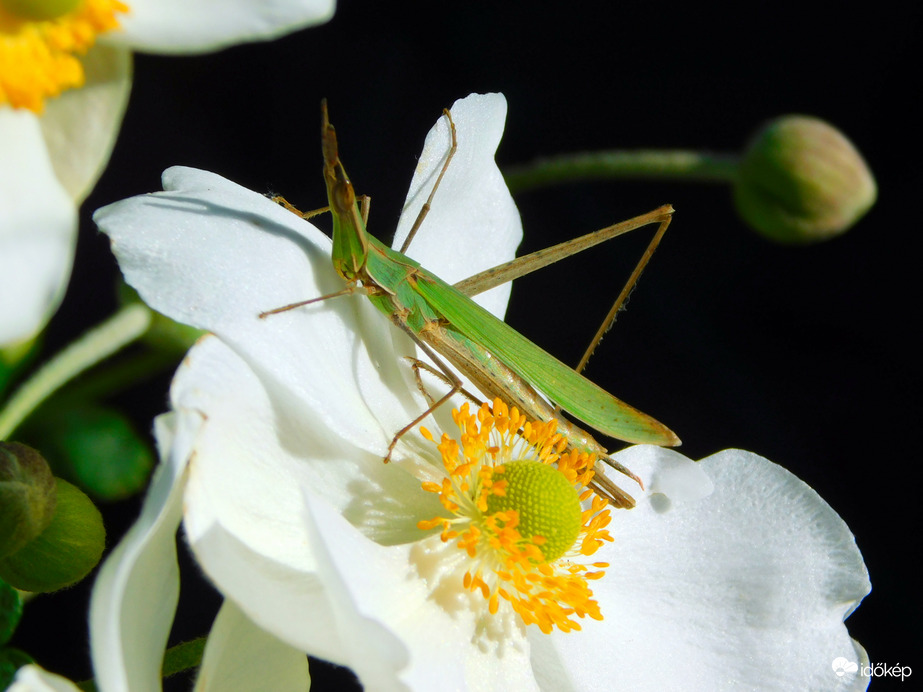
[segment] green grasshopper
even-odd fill
[[[338,155],[337,140],[324,100],[322,104],[322,144],[324,159],[324,176],[333,223],[332,261],[335,269],[348,285],[337,293],[291,304],[262,313],[260,318],[333,297],[361,292],[420,347],[439,369],[414,360],[418,385],[429,401],[431,407],[393,436],[385,461],[389,459],[399,439],[459,391],[477,402],[477,398],[462,388],[462,382],[437,353],[463,373],[488,397],[501,399],[536,420],[558,419],[558,429],[572,448],[592,453],[614,468],[641,483],[628,469],[611,459],[605,449],[581,428],[562,417],[539,392],[581,421],[604,434],[629,442],[673,446],[681,442],[673,432],[651,417],[622,402],[519,334],[511,327],[471,300],[472,296],[630,230],[652,223],[660,223],[656,236],[632,276],[637,277],[669,223],[673,209],[668,205],[630,220],[520,258],[478,274],[452,286],[432,274],[404,254],[425,216],[457,146],[455,126],[447,109],[444,113],[450,124],[452,144],[438,178],[400,252],[391,249],[366,232],[367,197],[361,206]],[[597,469],[594,479],[598,491],[617,507],[633,507],[634,500]],[[422,385],[420,369],[431,372],[451,386],[448,392],[434,401]],[[632,283],[630,279],[607,320],[610,324]],[[325,210],[303,214],[281,200],[292,211],[306,217]]]

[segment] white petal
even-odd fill
[[[105,167],[111,154],[127,104],[131,82],[131,55],[126,49],[96,44],[81,60],[86,72],[86,82],[83,87],[66,91],[60,96],[48,101],[40,122],[57,178],[78,205],[89,194]]]
[[[237,43],[272,39],[303,28],[326,22],[332,17],[335,5],[334,0],[195,0],[131,0],[129,14],[120,18],[122,30],[106,35],[105,41],[139,51],[161,53],[190,53],[216,50]]]
[[[650,502],[657,511],[666,511],[673,502],[689,502],[706,498],[714,491],[714,483],[704,470],[702,464],[694,462],[675,450],[651,445],[634,445],[618,453],[616,458],[640,477],[644,486],[643,490],[634,483],[624,484],[637,501]],[[609,474],[616,476],[610,469]]]
[[[19,669],[14,680],[7,688],[7,692],[78,692],[77,686],[65,678],[49,672],[34,664],[30,664]]]
[[[406,254],[449,283],[454,283],[513,258],[522,237],[522,227],[518,211],[494,159],[504,128],[507,106],[503,94],[473,94],[454,103],[451,111],[457,134],[458,148],[435,195],[431,208]],[[441,116],[427,136],[407,197],[394,240],[394,247],[399,248],[406,238],[440,173],[450,146],[449,126],[446,118]],[[511,289],[508,284],[478,296],[475,300],[496,315],[503,318]]]
[[[288,646],[256,626],[231,601],[225,601],[221,608],[209,634],[202,664],[199,670],[195,687],[195,692],[250,692],[261,689],[291,692],[310,689],[310,680],[307,657],[304,652]]]
[[[569,680],[575,690],[605,689],[604,680],[615,679],[626,689],[845,689],[857,681],[835,676],[830,663],[840,655],[856,662],[859,655],[842,622],[869,590],[868,576],[853,538],[843,521],[813,490],[784,469],[752,453],[730,449],[699,462],[715,483],[714,493],[701,501],[663,500],[654,495],[630,512],[619,512],[609,526],[615,542],[595,556],[610,563],[609,573],[594,585],[605,621],[583,623],[582,633],[552,636],[552,641],[536,642],[534,663],[544,678]],[[662,461],[676,462],[657,448],[637,447],[617,457],[647,480],[655,476]]]
[[[171,394],[174,409],[185,415],[199,414],[205,420],[194,445],[194,456],[190,462],[184,526],[190,544],[204,570],[227,598],[233,599],[252,621],[290,644],[325,659],[341,662],[343,645],[332,633],[328,597],[317,577],[312,542],[304,527],[302,487],[311,487],[377,540],[400,540],[400,533],[416,535],[415,517],[438,510],[418,487],[420,482],[394,465],[384,466],[379,455],[363,451],[330,434],[311,413],[280,399],[273,401],[254,372],[218,339],[208,337],[190,351],[174,382]]]
[[[58,307],[69,279],[76,240],[77,212],[73,201],[55,177],[36,117],[30,112],[3,107],[0,111],[0,257],[0,346],[26,340],[42,327]]]
[[[391,345],[391,326],[361,294],[338,298],[261,319],[260,312],[340,290],[344,285],[333,269],[330,258],[330,240],[311,225],[262,196],[215,175],[194,169],[170,168],[164,175],[165,192],[131,198],[99,210],[93,218],[110,239],[126,279],[150,306],[172,318],[216,333],[268,381],[289,392],[292,407],[314,409],[328,428],[382,456],[393,434],[423,410],[419,394],[405,383],[406,364],[400,362]]]
[[[94,584],[90,608],[91,649],[97,685],[102,690],[156,691],[161,689],[161,662],[175,611],[179,592],[179,576],[176,554],[176,532],[180,518],[186,463],[197,426],[202,417],[178,417],[168,414],[155,420],[155,432],[162,454],[163,462],[156,471],[144,502],[141,516],[106,560]]]
[[[349,644],[339,660],[350,667],[369,690],[416,690],[451,689],[504,691],[537,689],[528,661],[528,647],[519,629],[508,630],[500,640],[478,636],[468,596],[461,590],[460,573],[453,573],[456,582],[444,585],[437,579],[430,583],[417,572],[427,560],[422,544],[384,547],[363,537],[321,498],[305,490],[306,518],[315,544],[320,579],[327,585],[339,640]],[[442,559],[441,553],[428,558],[438,564]]]

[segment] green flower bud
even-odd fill
[[[0,558],[16,552],[42,533],[51,523],[56,507],[56,484],[48,464],[36,450],[15,442],[0,442]]]
[[[0,577],[11,585],[21,590],[35,592],[50,592],[72,585],[86,576],[100,560],[105,544],[105,531],[100,513],[87,496],[74,486],[60,479],[55,479],[57,487],[57,507],[51,522],[44,532],[17,552],[0,560]]]
[[[844,232],[860,219],[875,202],[877,190],[875,181],[860,153],[842,133],[822,120],[808,116],[790,115],[778,118],[765,125],[750,142],[744,153],[734,188],[735,202],[739,213],[750,226],[766,237],[779,243],[800,244],[822,241]]]

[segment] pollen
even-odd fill
[[[111,31],[119,26],[117,15],[128,11],[128,7],[118,0],[0,0],[0,107],[6,105],[42,113],[46,99],[57,96],[65,90],[82,87],[85,81],[85,73],[80,59],[92,46],[100,34]]]
[[[594,476],[595,455],[568,449],[567,440],[557,432],[557,421],[532,422],[497,399],[471,415],[468,403],[452,413],[459,431],[458,440],[444,433],[437,446],[446,475],[441,482],[425,481],[423,489],[437,495],[445,513],[417,524],[422,531],[440,528],[443,542],[452,542],[469,558],[461,586],[484,597],[489,613],[496,614],[504,601],[528,624],[537,625],[542,632],[580,630],[579,618],[603,619],[589,583],[604,576],[607,563],[584,561],[612,538],[606,528],[610,519],[606,501],[587,487]],[[436,442],[431,433],[423,430],[424,438]]]

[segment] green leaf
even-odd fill
[[[15,630],[21,617],[23,605],[21,597],[18,591],[4,581],[0,580],[0,646],[7,643]]]
[[[10,647],[0,649],[0,689],[6,689],[10,684],[15,676],[18,669],[23,666],[34,662],[34,659],[26,653],[18,649]]]
[[[144,488],[154,463],[153,453],[124,415],[112,409],[97,405],[72,401],[67,405],[41,411],[30,423],[25,432],[29,438],[41,442],[43,452],[56,475],[70,480],[97,500],[118,500],[135,494]]]

